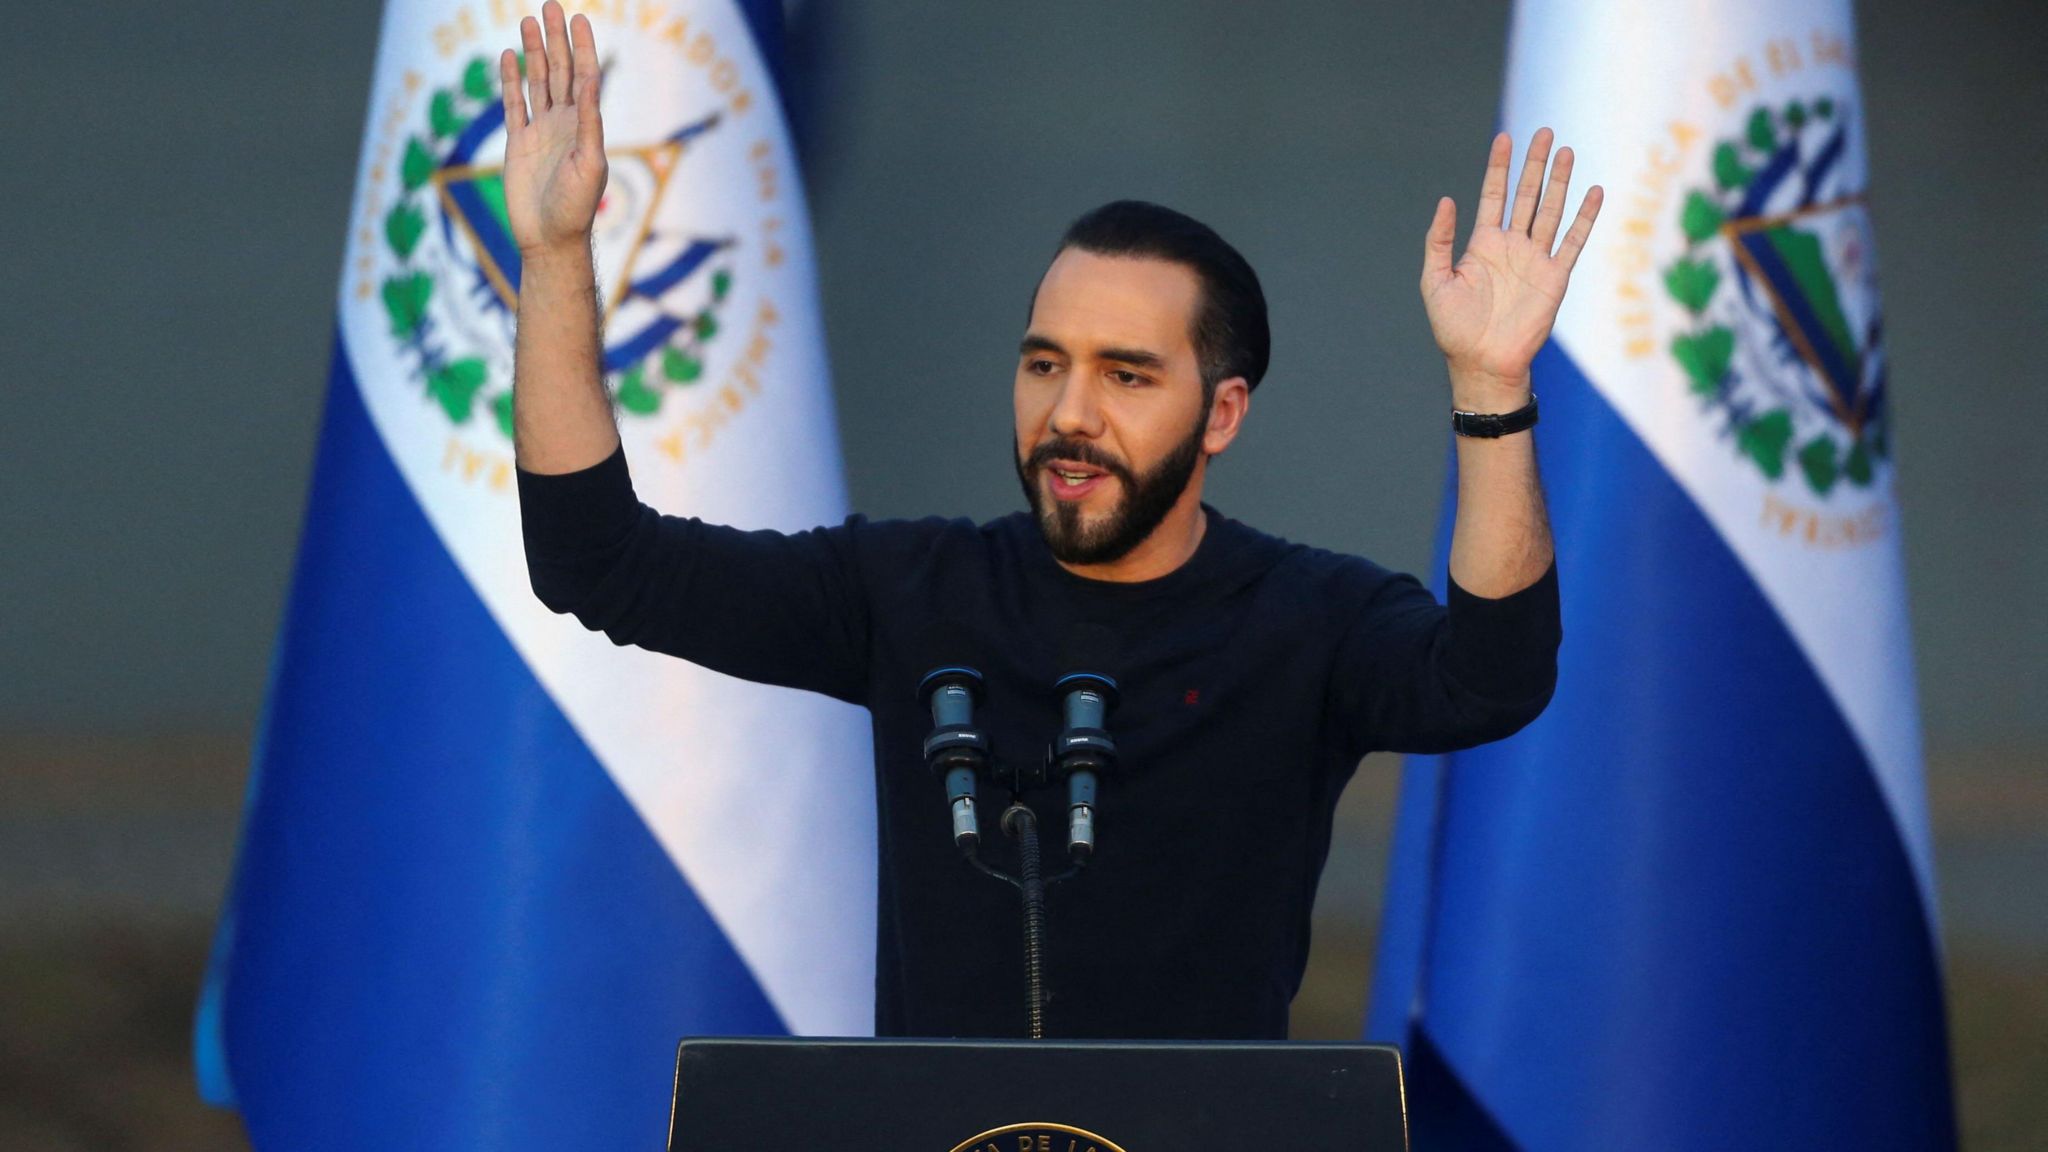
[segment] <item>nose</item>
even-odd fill
[[[1090,439],[1099,437],[1102,431],[1101,412],[1092,381],[1083,378],[1078,374],[1073,374],[1063,381],[1049,420],[1050,431],[1055,435]]]

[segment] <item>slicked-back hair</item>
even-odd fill
[[[1206,397],[1222,380],[1241,376],[1255,390],[1267,369],[1271,351],[1266,302],[1257,275],[1242,255],[1209,226],[1173,209],[1145,201],[1120,199],[1096,208],[1071,223],[1060,244],[1060,252],[1071,248],[1103,256],[1149,258],[1179,263],[1195,272],[1202,289],[1191,333]]]

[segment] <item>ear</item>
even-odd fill
[[[1248,412],[1251,401],[1250,389],[1243,377],[1231,377],[1219,382],[1212,398],[1202,444],[1204,455],[1214,456],[1221,454],[1235,439]]]

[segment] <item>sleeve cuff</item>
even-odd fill
[[[1506,596],[1490,600],[1467,591],[1447,576],[1447,664],[1458,681],[1479,694],[1499,701],[1518,701],[1548,694],[1556,685],[1556,654],[1562,638],[1556,565],[1554,561],[1534,583]]]
[[[572,555],[608,548],[624,538],[637,525],[641,507],[634,490],[622,445],[603,461],[580,471],[550,475],[516,469],[523,535],[528,549],[555,556]]]

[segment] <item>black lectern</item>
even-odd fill
[[[1186,1043],[888,1040],[685,1039],[679,1050],[669,1152],[729,1152],[738,1148],[799,1152],[1239,1152],[1263,1148],[1302,1152],[1406,1152],[1404,1093],[1398,1051],[1390,1047],[1317,1043]]]

